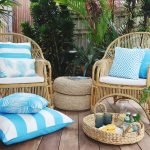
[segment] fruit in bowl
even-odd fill
[[[123,130],[115,125],[116,124],[109,124],[105,126],[104,126],[98,129],[101,130],[105,132],[113,133],[122,134],[123,132]]]

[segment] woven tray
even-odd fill
[[[86,135],[95,140],[103,143],[116,145],[131,144],[138,142],[144,137],[144,124],[141,122],[134,122],[134,124],[138,125],[138,129],[140,129],[136,132],[127,132],[130,130],[131,126],[131,125],[121,134],[107,132],[100,130],[97,128],[95,128],[95,121],[96,107],[101,105],[101,109],[102,107],[105,112],[106,110],[106,109],[105,105],[100,104],[96,104],[94,111],[94,114],[89,115],[83,118],[83,130]],[[114,114],[112,112],[113,116],[117,115],[114,113]]]

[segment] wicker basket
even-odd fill
[[[134,122],[134,124],[137,124],[139,129],[137,132],[127,132],[130,130],[131,126],[131,125],[121,134],[107,132],[100,130],[97,128],[95,128],[95,117],[96,109],[94,109],[94,114],[89,115],[85,117],[84,116],[83,123],[83,130],[86,135],[95,140],[103,143],[116,145],[131,144],[138,142],[144,137],[144,124],[141,122]],[[101,104],[101,107],[105,107],[104,108],[106,111],[106,107],[105,106]],[[113,113],[113,117],[114,116],[117,114]],[[95,107],[96,108],[98,105],[95,106]]]

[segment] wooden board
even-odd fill
[[[149,150],[150,148],[150,137],[146,132],[144,137],[138,144],[142,150]]]
[[[100,150],[120,150],[120,147],[118,146],[111,145],[100,143]]]
[[[59,150],[69,150],[73,149],[74,150],[78,150],[78,113],[74,112],[69,112],[71,113],[66,113],[68,116],[72,118],[75,122],[71,125],[68,127],[67,127],[63,130],[60,143]]]
[[[21,143],[8,146],[6,146],[1,143],[0,144],[0,150],[37,150],[41,141],[42,137],[38,137],[40,138],[35,138],[35,139],[24,142]]]
[[[89,112],[82,112],[80,113],[79,114],[79,149],[82,150],[99,150],[99,142],[97,142],[91,139],[85,135],[82,129],[82,122],[83,118],[89,114],[91,113]]]
[[[63,129],[60,130],[54,133],[46,135],[45,137],[44,135],[39,146],[38,150],[50,150],[51,147],[53,150],[55,150],[59,149],[59,145]]]
[[[141,149],[138,144],[133,144],[131,145],[126,145],[120,146],[121,150],[141,150]]]

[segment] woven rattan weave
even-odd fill
[[[138,126],[138,131],[134,132],[129,132],[132,126],[132,124],[130,124],[130,125],[122,134],[114,133],[103,131],[95,127],[95,119],[96,109],[94,109],[94,114],[89,115],[83,118],[83,130],[86,135],[95,140],[103,143],[116,145],[131,144],[138,142],[143,139],[145,130],[144,129],[144,124],[141,122],[134,122],[134,124]],[[99,106],[99,103],[97,103],[95,107]],[[112,113],[114,117],[117,114],[113,113]],[[101,103],[100,105],[102,105]],[[105,108],[106,110],[106,107]]]
[[[0,33],[0,42],[10,42],[17,43],[30,42],[32,46],[32,51],[31,49],[32,56],[36,61],[36,73],[41,76],[44,76],[44,82],[40,83],[34,83],[16,84],[0,84],[0,94],[2,97],[10,94],[16,92],[25,92],[34,93],[42,96],[46,98],[49,102],[49,106],[52,106],[52,100],[51,102],[52,93],[52,89],[51,72],[51,67],[50,63],[46,60],[45,60],[41,49],[37,43],[28,37],[25,36],[21,34],[15,33]]]
[[[148,69],[147,85],[145,86],[136,86],[122,85],[108,84],[100,82],[99,80],[101,76],[107,76],[113,61],[114,57],[114,51],[115,47],[119,47],[132,48],[136,47],[143,48],[150,48],[150,32],[134,32],[132,33],[126,34],[114,40],[108,47],[103,58],[95,63],[93,67],[92,76],[92,81],[91,104],[91,108],[92,110],[97,101],[102,101],[106,98],[111,97],[113,97],[115,102],[118,102],[116,101],[124,98],[125,99],[131,99],[139,103],[144,110],[150,120],[150,101],[146,101],[148,102],[144,104],[140,104],[139,101],[144,88],[150,86],[150,69]]]

